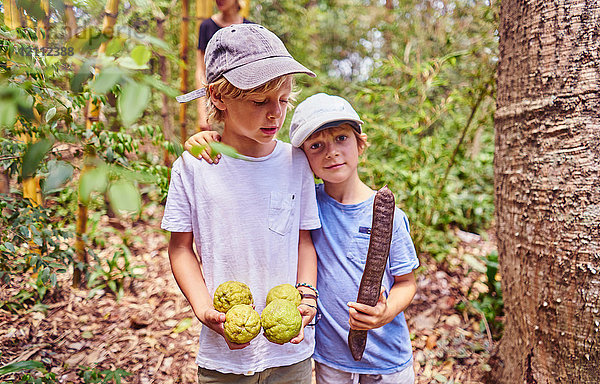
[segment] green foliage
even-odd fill
[[[495,70],[497,58],[496,8],[486,2],[415,0],[399,2],[392,11],[387,9],[379,2],[310,0],[300,1],[284,0],[276,2],[260,1],[252,18],[275,31],[283,39],[293,56],[319,74],[316,79],[299,76],[300,101],[311,94],[322,92],[339,95],[348,99],[365,122],[364,129],[369,141],[360,170],[361,178],[376,190],[387,183],[396,195],[398,205],[407,213],[411,223],[411,234],[419,252],[429,254],[441,262],[455,241],[449,227],[456,226],[468,231],[482,232],[489,226],[493,217],[493,126]],[[287,138],[287,129],[283,129],[281,138]]]
[[[54,373],[48,372],[44,364],[36,361],[28,360],[13,363],[0,367],[0,377],[5,377],[0,384],[57,384],[61,382]],[[79,366],[78,376],[83,379],[83,383],[88,384],[98,383],[107,384],[111,383],[120,384],[123,377],[131,376],[131,373],[121,369],[111,370],[100,370],[94,367]],[[26,373],[29,371],[34,371],[34,373]]]
[[[145,267],[142,265],[131,266],[130,258],[132,257],[129,247],[123,244],[119,246],[119,250],[114,253],[112,258],[105,260],[105,264],[93,253],[96,262],[94,269],[90,274],[87,285],[91,289],[89,295],[91,297],[98,291],[108,289],[115,295],[118,301],[123,296],[125,283],[129,279],[134,279],[140,277],[136,270]]]
[[[499,264],[498,263],[498,253],[495,251],[483,258],[486,267],[485,272],[485,283],[487,287],[487,292],[480,292],[476,299],[466,302],[462,302],[458,304],[457,308],[462,311],[468,310],[474,312],[478,315],[482,315],[483,317],[480,323],[480,328],[482,332],[486,330],[486,323],[494,339],[498,340],[502,336],[503,324],[504,307],[501,289],[501,282],[496,278],[498,273]],[[472,294],[470,288],[468,294]]]
[[[78,373],[79,377],[83,378],[85,384],[92,383],[98,383],[107,384],[109,383],[120,384],[123,377],[131,376],[132,374],[119,368],[113,371],[111,370],[100,370],[96,368],[80,366],[80,372]]]
[[[51,209],[32,205],[31,201],[20,196],[0,195],[0,252],[0,280],[7,285],[15,278],[26,277],[25,284],[18,294],[5,302],[0,302],[0,308],[14,312],[36,308],[35,305],[40,303],[50,288],[55,287],[57,282],[57,274],[65,272],[73,262],[73,254],[72,249],[65,245],[65,240],[72,236],[70,232],[57,226]]]
[[[44,366],[42,363],[35,361],[22,361],[13,363],[0,367],[0,376],[3,376],[12,373],[28,370],[44,368]]]

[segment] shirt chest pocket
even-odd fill
[[[292,226],[294,215],[294,210],[296,202],[296,196],[293,194],[278,192],[271,192],[270,196],[268,218],[269,229],[281,235],[286,235],[290,230]]]
[[[364,264],[366,260],[370,239],[370,234],[357,233],[351,238],[349,251],[348,252],[348,257],[353,260],[359,263]]]

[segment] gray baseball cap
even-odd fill
[[[233,85],[239,89],[246,90],[254,88],[264,84],[273,79],[287,74],[302,73],[315,77],[314,73],[299,63],[290,55],[282,41],[272,32],[259,24],[235,24],[217,31],[209,41],[205,53],[206,75],[208,85],[223,76]],[[206,95],[206,88],[201,88],[176,98],[178,102],[184,103]]]
[[[362,133],[361,126],[363,123],[358,114],[352,107],[350,103],[342,97],[330,95],[323,93],[318,93],[307,98],[296,107],[290,123],[290,130],[289,135],[291,144],[295,147],[300,147],[309,136],[318,131],[345,123],[349,123],[358,133]]]

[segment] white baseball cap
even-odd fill
[[[352,125],[357,132],[361,134],[361,126],[363,122],[357,113],[352,107],[350,103],[342,97],[330,95],[323,93],[318,93],[306,99],[296,107],[291,122],[289,135],[291,144],[295,147],[300,147],[309,136],[320,130],[346,123]]]

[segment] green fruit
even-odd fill
[[[249,287],[243,283],[235,281],[228,281],[219,285],[215,291],[213,299],[214,308],[218,311],[225,313],[232,307],[239,304],[244,304],[253,305],[253,298]]]
[[[272,288],[268,293],[266,299],[266,304],[268,304],[275,299],[283,299],[293,302],[297,307],[301,302],[301,294],[293,285],[289,284],[282,284]]]
[[[263,309],[261,316],[261,324],[264,330],[265,335],[267,339],[273,342],[282,344],[287,342],[299,334],[302,323],[302,318],[296,305],[288,300],[280,299],[274,299]]]
[[[244,304],[239,304],[232,307],[227,311],[224,326],[224,333],[226,338],[233,343],[241,344],[249,342],[260,333],[261,326],[259,314],[250,305]]]

